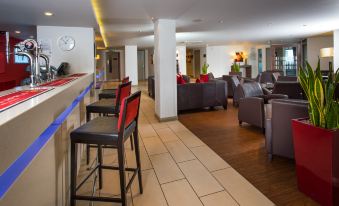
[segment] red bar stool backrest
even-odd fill
[[[120,109],[120,115],[118,121],[118,129],[120,135],[121,133],[121,137],[123,137],[123,133],[126,128],[132,124],[130,123],[136,122],[137,124],[138,119],[139,109],[140,107],[141,91],[137,91],[139,92],[136,92],[132,95],[126,98],[124,98],[121,104]]]
[[[125,77],[122,81],[122,83],[125,83],[129,82],[129,76]]]
[[[123,83],[119,85],[117,90],[116,91],[116,101],[115,103],[116,109],[119,109],[121,103],[123,99],[129,96],[130,96],[131,92],[131,82],[126,82],[128,83]]]

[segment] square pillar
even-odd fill
[[[135,45],[126,45],[125,48],[125,76],[129,76],[130,81],[132,81],[132,85],[138,85],[138,70],[137,51],[137,46]]]
[[[178,61],[179,67],[179,71],[182,75],[186,75],[187,74],[186,69],[186,46],[177,46],[176,49],[178,51],[176,51],[178,56],[176,57]]]
[[[334,54],[333,58],[334,66],[333,68],[335,72],[339,67],[339,30],[337,30],[333,32],[334,44]]]
[[[177,119],[177,95],[176,72],[176,25],[175,20],[170,20],[160,19],[155,21],[154,33],[155,37],[154,59],[155,87],[155,113],[160,121],[166,121],[170,120]]]

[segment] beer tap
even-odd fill
[[[44,59],[46,65],[47,75],[47,81],[49,81],[53,79],[54,79],[54,74],[51,69],[50,64],[49,57],[46,55],[42,53],[40,53],[39,56],[43,59]]]

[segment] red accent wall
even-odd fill
[[[25,69],[29,64],[15,64],[14,61],[14,54],[11,54],[9,63],[7,65],[6,58],[6,52],[5,54],[6,42],[5,35],[0,35],[0,86],[2,82],[3,85],[5,81],[6,82],[7,82],[15,80],[16,86],[20,85],[21,81],[26,78],[29,77],[29,72],[26,72]],[[13,52],[14,50],[14,45],[21,41],[23,40],[21,40],[16,38],[10,37],[10,44],[11,50],[9,51]]]

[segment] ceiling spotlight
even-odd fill
[[[45,14],[43,15],[47,16],[51,16],[55,15],[51,12],[47,11],[43,13]]]
[[[271,27],[272,25],[272,23],[268,23],[267,26]]]
[[[28,37],[32,39],[35,37],[32,35],[30,36]]]
[[[21,32],[22,31],[17,31],[19,30],[15,31],[16,34],[20,34]]]
[[[141,30],[137,31],[140,33],[143,31]]]
[[[222,20],[217,21],[221,24],[225,22]]]
[[[307,27],[307,25],[305,24],[301,25],[304,27]]]

